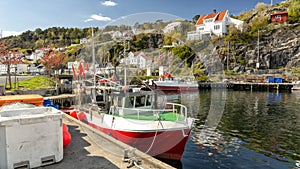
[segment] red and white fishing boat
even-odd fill
[[[187,117],[187,108],[183,105],[175,103],[170,103],[161,101],[160,96],[157,96],[155,91],[147,91],[136,89],[131,89],[127,90],[123,90],[112,92],[110,95],[111,99],[110,106],[107,112],[98,112],[93,110],[92,106],[85,107],[81,107],[81,111],[78,115],[78,119],[105,133],[152,156],[175,160],[181,160],[185,146],[190,134],[193,125],[194,119]]]
[[[176,78],[161,78],[157,81],[151,81],[149,82],[149,86],[153,89],[155,89],[168,92],[169,91],[177,92],[188,91],[198,91],[198,82],[193,80],[187,80]]]

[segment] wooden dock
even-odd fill
[[[291,91],[293,86],[293,84],[291,83],[263,83],[245,82],[230,82],[226,83],[199,83],[199,90],[221,89],[243,90],[244,91]]]
[[[75,105],[75,99],[76,95],[74,94],[63,94],[59,95],[46,97],[44,97],[44,100],[52,100],[53,104],[54,104],[58,105],[59,109],[63,109],[68,108],[73,105]]]
[[[291,91],[293,84],[291,83],[255,83],[245,82],[243,83],[232,83],[233,85],[233,89],[236,90],[242,90],[259,91]]]
[[[231,89],[233,88],[233,84],[231,83],[223,83],[219,82],[221,83],[213,82],[201,82],[197,84],[199,85],[198,86],[199,90],[203,90],[218,89]]]

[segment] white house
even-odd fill
[[[35,50],[35,52],[34,52],[30,55],[25,56],[26,59],[33,60],[38,60],[42,57],[44,56],[44,51],[42,50],[37,50],[39,49]]]
[[[124,60],[127,66],[128,65],[134,65],[139,68],[143,69],[147,68],[147,65],[150,65],[152,62],[151,58],[145,56],[144,52],[140,52],[132,53],[134,52],[129,52],[127,57]]]
[[[15,64],[17,65],[12,64],[11,66],[10,64],[10,73],[14,73],[19,74],[27,73],[28,71],[28,64]],[[7,74],[7,65],[3,64],[0,64],[0,75],[4,75]]]
[[[80,39],[80,44],[83,44],[89,42],[89,39],[85,38],[81,38],[83,39]]]
[[[7,65],[3,64],[0,64],[0,75],[4,75],[7,74]]]
[[[227,34],[229,25],[234,25],[237,29],[242,29],[243,23],[243,21],[235,19],[230,17],[229,14],[228,10],[218,12],[214,9],[213,13],[200,16],[196,23],[196,31],[190,32],[188,32],[187,36],[187,40],[196,40],[203,39],[204,34],[205,35],[212,36],[222,36]]]
[[[163,29],[164,34],[165,33],[168,33],[179,27],[181,24],[181,22],[173,22],[169,24]]]

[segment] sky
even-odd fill
[[[0,31],[2,31],[2,36],[16,35],[28,30],[34,31],[35,29],[40,28],[43,30],[52,27],[63,27],[68,28],[75,27],[79,28],[96,27],[104,27],[104,26],[116,23],[121,20],[129,24],[137,22],[141,23],[149,19],[155,20],[160,19],[166,20],[179,19],[191,20],[197,14],[202,15],[212,13],[213,9],[220,11],[229,10],[229,14],[237,15],[244,11],[247,11],[254,8],[258,2],[262,2],[266,4],[277,3],[281,2],[283,0],[111,0],[107,1],[103,0],[0,0]],[[133,19],[129,16],[134,16]]]

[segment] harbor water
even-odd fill
[[[220,90],[210,90],[191,93],[172,94],[168,95],[169,100],[180,102],[187,106],[190,110],[189,114],[197,119],[196,123],[185,149],[184,155],[181,162],[171,164],[177,168],[191,169],[198,168],[204,169],[225,168],[248,168],[260,168],[281,169],[285,168],[300,169],[300,92],[291,92],[282,93],[236,91]]]

